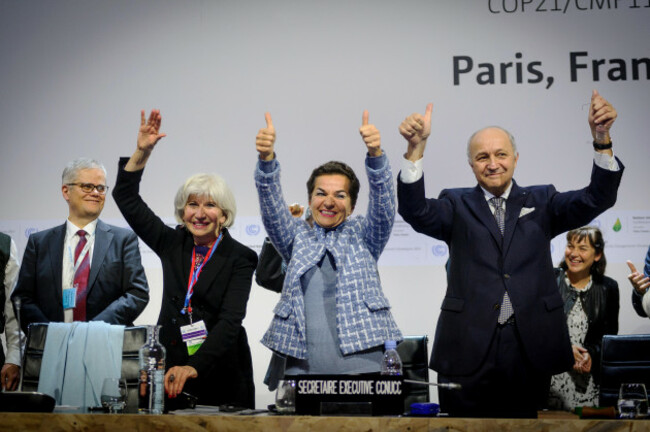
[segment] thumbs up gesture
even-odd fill
[[[639,295],[644,295],[650,286],[650,278],[639,272],[631,261],[627,260],[627,264],[631,272],[628,277],[632,285]]]
[[[408,147],[405,157],[410,160],[414,161],[422,158],[426,144],[426,141],[430,134],[431,130],[431,117],[433,104],[428,104],[424,115],[418,113],[414,113],[407,117],[401,124],[399,128],[399,132],[408,141]]]
[[[377,157],[382,155],[381,144],[381,139],[380,134],[376,127],[372,124],[368,124],[369,118],[368,110],[364,110],[362,118],[362,125],[359,130],[362,138],[367,147],[369,155],[372,157]]]
[[[265,112],[266,128],[261,128],[258,133],[256,139],[256,150],[258,151],[260,159],[267,161],[271,160],[275,157],[274,154],[275,131],[270,113]]]

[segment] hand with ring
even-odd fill
[[[164,384],[165,390],[169,398],[175,398],[182,392],[185,384],[188,379],[193,379],[198,377],[198,373],[195,368],[185,365],[187,366],[175,366],[169,369],[165,375]]]

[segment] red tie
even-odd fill
[[[90,268],[89,253],[86,253],[76,272],[74,276],[74,285],[77,289],[76,294],[76,305],[73,312],[73,321],[86,321],[86,306],[87,286]],[[84,230],[80,230],[76,233],[79,235],[79,241],[75,250],[75,259],[74,263],[76,263],[80,254],[87,242],[86,235],[87,234]]]

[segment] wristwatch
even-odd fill
[[[606,150],[611,149],[613,144],[611,140],[608,144],[597,143],[596,141],[593,141],[593,146],[595,150]]]

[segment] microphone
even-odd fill
[[[455,383],[437,383],[421,381],[414,380],[408,379],[404,379],[405,384],[406,383],[422,385],[434,386],[444,388],[451,390],[459,390],[462,388],[461,384]]]

